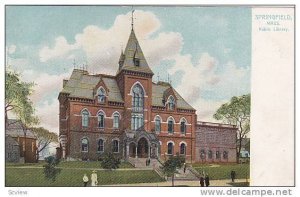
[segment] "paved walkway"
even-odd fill
[[[170,181],[165,181],[167,182],[148,183],[143,183],[127,184],[109,185],[104,185],[107,186],[118,186],[122,187],[123,186],[148,187],[155,187],[168,186],[172,186],[172,182]],[[233,186],[229,184],[231,183],[231,179],[228,179],[224,180],[210,180],[210,186]],[[189,186],[198,187],[200,186],[199,181],[175,181],[174,184],[176,186]],[[235,182],[245,182],[245,179],[236,179]],[[100,186],[101,188],[101,185]]]
[[[98,168],[85,168],[81,167],[83,168],[66,167],[59,167],[59,166],[57,167],[61,169],[78,170],[91,170],[104,171],[108,171],[108,169]],[[127,171],[144,170],[153,170],[153,168],[148,168],[142,167],[144,168],[119,168],[112,171]],[[8,166],[5,168],[11,168],[28,169],[42,169],[45,167],[39,166]]]

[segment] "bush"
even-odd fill
[[[45,158],[46,163],[47,164],[43,165],[44,169],[44,172],[43,170],[46,179],[48,180],[52,180],[50,181],[55,182],[56,178],[56,177],[61,171],[61,169],[55,167],[59,164],[60,160],[59,159],[52,156],[50,156]]]
[[[106,153],[103,158],[100,162],[101,162],[101,167],[105,169],[115,169],[119,168],[120,163],[121,163],[119,158],[115,157],[112,153]]]

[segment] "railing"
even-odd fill
[[[197,171],[192,167],[191,166],[187,168],[195,177],[200,178],[201,175],[197,172],[199,171]]]

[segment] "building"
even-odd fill
[[[5,161],[8,162],[19,162],[20,160],[20,150],[19,143],[13,138],[9,135],[6,135],[5,138]]]
[[[233,125],[214,123],[206,122],[202,122],[198,121],[196,131],[196,138],[195,142],[196,142],[195,148],[196,156],[195,161],[203,163],[232,163],[237,162],[236,158],[237,154],[236,147],[236,134],[237,128]]]
[[[25,128],[23,124],[18,120],[12,119],[8,119],[8,121],[6,124],[6,136],[11,136],[7,138],[6,144],[9,145],[7,146],[5,152],[6,150],[6,155],[10,154],[14,154],[18,151],[15,149],[19,149],[19,159],[21,162],[32,163],[36,162],[36,138],[32,132],[31,130]],[[11,145],[14,145],[14,151],[12,152],[11,153],[12,148]],[[12,142],[11,138],[17,143],[12,143]],[[15,146],[18,145],[18,148],[16,147]]]
[[[74,69],[69,79],[63,81],[63,88],[58,97],[60,105],[59,111],[59,132],[60,144],[57,155],[63,158],[86,159],[94,160],[98,159],[106,152],[112,152],[122,158],[127,159],[131,157],[136,158],[155,158],[166,159],[171,155],[179,154],[185,157],[187,161],[196,161],[198,157],[195,156],[195,136],[197,128],[197,121],[196,110],[189,104],[184,99],[172,86],[169,82],[159,82],[155,83],[152,81],[153,73],[148,65],[133,29],[132,29],[124,53],[122,50],[119,60],[119,66],[115,76],[102,74],[91,75],[86,70]]]

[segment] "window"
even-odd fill
[[[155,121],[155,130],[156,132],[160,132],[161,130],[161,120],[159,116],[156,116]]]
[[[218,151],[216,151],[216,159],[220,159],[220,152]]]
[[[138,84],[137,84],[133,87],[132,92],[133,96],[132,103],[132,107],[131,124],[131,128],[132,130],[136,130],[144,126],[144,92],[142,87]]]
[[[166,145],[168,146],[167,154],[169,155],[173,155],[173,144],[174,143],[170,142]]]
[[[169,97],[167,101],[168,109],[170,110],[174,110],[175,108],[175,100],[173,96],[172,95],[170,96]]]
[[[89,112],[85,109],[84,111],[83,109],[81,116],[82,114],[82,126],[84,127],[88,127],[89,125]]]
[[[183,142],[180,146],[180,153],[181,155],[185,155],[186,153],[186,146]]]
[[[134,58],[134,64],[135,66],[139,66],[140,65],[140,61],[139,58]]]
[[[211,150],[209,150],[208,153],[208,158],[211,159],[212,159],[212,156],[213,154]]]
[[[119,128],[119,114],[115,113],[113,117],[113,128]]]
[[[223,159],[227,159],[228,157],[228,153],[229,152],[225,151],[223,153]]]
[[[98,94],[98,102],[100,103],[104,103],[105,101],[106,95],[105,90],[101,87],[100,89],[99,87]]]
[[[186,120],[184,119],[182,119],[180,123],[180,128],[181,134],[185,134],[186,132]]]
[[[98,141],[98,145],[97,150],[99,152],[104,152],[104,140],[103,139],[99,139]]]
[[[105,118],[105,117],[104,113],[100,112],[98,114],[98,127],[100,128],[104,128]]]
[[[81,151],[84,152],[88,152],[88,139],[87,138],[83,138],[81,141]]]
[[[173,133],[174,131],[174,120],[171,118],[169,118],[168,121],[168,133]]]
[[[118,153],[119,151],[119,141],[117,140],[113,140],[113,151],[114,153]]]
[[[200,157],[201,159],[205,159],[206,155],[204,154],[206,154],[204,149],[202,149],[200,153]]]

